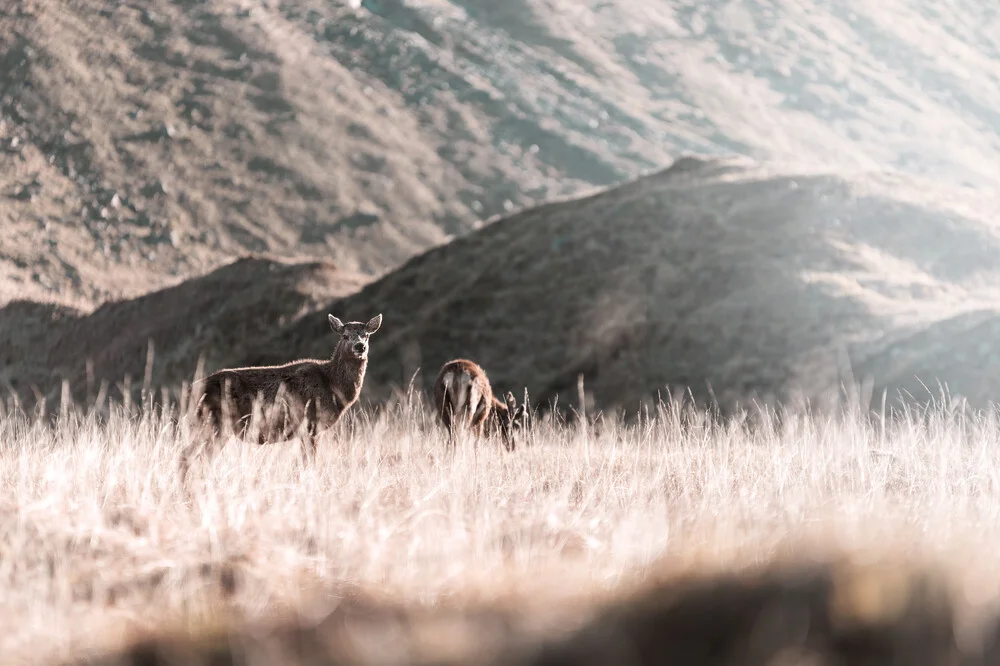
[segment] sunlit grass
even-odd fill
[[[276,604],[295,607],[347,585],[379,589],[406,599],[430,601],[472,589],[487,597],[543,579],[574,578],[596,591],[610,589],[662,558],[681,566],[769,557],[800,537],[819,537],[839,546],[921,544],[927,549],[953,549],[971,537],[989,545],[1000,535],[1000,423],[993,414],[970,414],[942,407],[880,423],[850,412],[836,417],[759,415],[719,422],[696,410],[667,407],[634,423],[602,422],[588,429],[537,418],[529,438],[511,455],[497,443],[468,441],[448,454],[444,436],[421,401],[413,396],[378,412],[357,410],[339,430],[321,439],[316,463],[303,462],[294,443],[260,446],[231,442],[214,456],[196,461],[183,485],[178,476],[178,455],[190,436],[187,420],[167,411],[113,408],[100,418],[69,413],[54,423],[41,423],[12,412],[0,418],[1,617],[6,618],[0,652],[30,656],[42,636],[55,648],[69,649],[90,621],[111,617],[142,624],[165,614],[206,615],[222,604],[242,614],[257,616]]]

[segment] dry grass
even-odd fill
[[[838,418],[789,416],[715,422],[697,411],[668,407],[636,423],[599,424],[588,430],[537,419],[531,441],[510,455],[497,446],[461,447],[453,456],[445,453],[444,438],[418,397],[411,396],[378,412],[361,411],[323,441],[316,464],[302,464],[296,446],[230,445],[192,468],[186,487],[177,480],[177,456],[189,434],[187,421],[151,408],[128,416],[120,406],[101,418],[69,414],[53,426],[10,412],[0,418],[0,564],[2,633],[0,647],[6,662],[63,656],[128,627],[151,627],[164,618],[255,618],[282,607],[301,610],[357,590],[378,590],[404,603],[428,602],[518,604],[579,609],[565,599],[596,600],[651,571],[669,579],[690,571],[745,570],[809,544],[831,551],[885,552],[946,562],[965,602],[977,604],[999,596],[988,553],[976,547],[1000,538],[1000,420],[990,414],[972,415],[946,407],[901,416],[882,426],[849,412]],[[51,650],[38,654],[39,639]]]

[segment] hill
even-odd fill
[[[752,400],[823,403],[838,398],[842,387],[872,380],[877,400],[884,388],[892,400],[905,392],[923,400],[937,393],[937,381],[978,404],[999,395],[1000,357],[990,344],[1000,326],[999,231],[991,213],[998,203],[984,195],[876,172],[846,177],[817,172],[781,170],[742,158],[683,158],[664,171],[585,197],[557,201],[518,213],[415,257],[374,283],[325,262],[300,263],[248,257],[213,272],[137,298],[108,302],[93,312],[18,300],[0,309],[0,364],[23,401],[37,388],[55,400],[61,378],[68,378],[77,398],[104,380],[114,385],[130,375],[136,391],[145,372],[148,342],[154,342],[153,384],[175,387],[193,376],[198,357],[204,356],[209,370],[225,365],[281,363],[299,357],[328,357],[333,343],[325,313],[356,320],[383,313],[384,327],[374,339],[364,398],[379,402],[415,377],[417,388],[429,389],[438,368],[447,359],[464,355],[482,363],[498,388],[528,393],[536,403],[577,404],[576,378],[583,373],[591,409],[632,409],[675,391],[689,391],[700,402],[729,407]]]
[[[763,160],[821,164],[823,169],[894,169],[953,185],[993,186],[1000,152],[997,14],[983,3],[960,2],[944,12],[919,2],[831,7],[808,2],[769,7],[737,3],[555,3],[538,0],[365,0],[359,4],[321,1],[15,0],[0,8],[0,147],[6,168],[0,170],[0,300],[54,301],[86,310],[107,300],[133,297],[211,270],[246,252],[265,252],[297,261],[324,259],[371,279],[414,255],[473,229],[496,214],[620,183],[667,164],[681,152],[739,153]]]
[[[836,397],[842,385],[874,376],[875,390],[888,389],[890,401],[902,390],[929,397],[919,383],[941,381],[976,402],[1000,395],[993,330],[999,324],[1000,230],[995,219],[996,199],[875,172],[848,177],[814,172],[780,171],[748,160],[683,158],[666,170],[590,196],[551,203],[512,216],[413,259],[380,280],[320,309],[356,319],[383,312],[383,328],[373,346],[365,393],[377,402],[417,373],[416,386],[428,389],[441,363],[459,355],[479,360],[498,386],[519,393],[525,386],[534,401],[576,404],[576,377],[582,372],[593,402],[599,409],[634,408],[670,390],[690,390],[696,399],[728,407],[751,400],[822,403]],[[303,317],[243,359],[245,363],[275,362],[298,355],[329,354],[331,340],[321,315]]]
[[[352,293],[364,283],[362,277],[340,270],[329,262],[294,263],[265,257],[244,257],[209,273],[133,299],[106,302],[90,313],[69,307],[14,300],[0,309],[0,379],[28,406],[36,405],[36,392],[57,404],[62,379],[68,380],[74,397],[91,406],[101,391],[112,400],[120,401],[125,393],[124,381],[131,381],[130,399],[136,399],[146,377],[148,353],[152,362],[149,376],[150,386],[179,388],[182,382],[192,380],[200,357],[210,367],[230,364],[247,352],[252,345],[305,313],[310,313],[331,296]]]

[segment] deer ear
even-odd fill
[[[366,329],[369,334],[373,334],[380,328],[382,320],[382,314],[378,314],[366,323]]]
[[[328,317],[332,330],[339,335],[342,335],[344,331],[344,325],[342,321],[336,317],[329,313]]]

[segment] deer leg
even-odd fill
[[[304,462],[314,462],[317,454],[317,446],[316,439],[319,427],[318,420],[319,418],[317,405],[315,400],[308,400],[304,412],[304,428],[300,428],[301,433],[300,437]]]
[[[244,437],[250,435],[253,441],[260,445],[267,443],[272,437],[272,410],[265,399],[263,392],[259,391],[251,403],[244,433]]]
[[[441,414],[441,419],[444,423],[444,428],[448,438],[446,444],[449,450],[455,448],[455,419],[451,409],[451,403],[445,403],[444,409]]]
[[[200,454],[205,452],[207,448],[204,441],[200,438],[196,437],[193,441],[184,446],[180,452],[178,458],[178,475],[181,486],[185,485],[193,459]]]
[[[463,402],[466,412],[465,418],[466,422],[469,426],[475,427],[479,421],[482,410],[482,405],[486,402],[482,400],[482,395],[474,383],[470,383],[467,389],[467,399]]]
[[[193,460],[197,457],[207,455],[212,456],[218,447],[218,441],[222,435],[221,405],[213,399],[203,396],[196,411],[196,426],[193,430],[191,441],[183,447],[179,455],[178,464],[178,471],[181,484],[185,483]]]
[[[317,454],[318,447],[317,444],[318,428],[316,422],[311,422],[307,427],[305,437],[303,443],[307,458],[311,461],[315,461]]]
[[[449,451],[455,448],[455,435],[454,414],[452,397],[447,387],[445,388],[439,412],[441,422],[447,432],[446,447]]]

